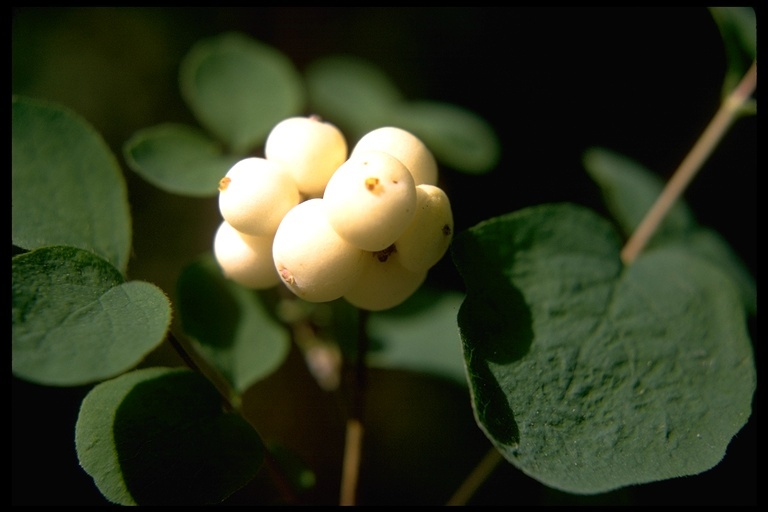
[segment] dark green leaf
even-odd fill
[[[69,245],[96,252],[124,273],[129,259],[131,236],[131,225],[125,181],[117,161],[100,135],[84,120],[69,110],[56,105],[21,97],[12,97],[12,242],[19,247],[29,250],[48,245]]]
[[[592,147],[584,154],[584,164],[587,171],[600,188],[608,209],[616,220],[627,238],[632,234],[663,190],[664,184],[660,177],[627,157],[603,148]],[[739,288],[747,311],[751,314],[756,313],[756,283],[744,264],[724,239],[710,229],[700,226],[684,201],[680,198],[668,213],[661,225],[649,242],[648,247],[674,244],[717,265],[732,278]]]
[[[146,180],[161,189],[174,194],[197,197],[213,196],[218,194],[219,181],[240,158],[236,156],[223,154],[221,145],[196,128],[175,124],[165,124],[141,130],[135,134],[125,143],[124,152],[127,165]]]
[[[193,338],[202,355],[224,376],[236,393],[241,394],[257,381],[264,378],[273,372],[284,362],[290,347],[290,339],[288,331],[270,315],[256,293],[225,278],[211,255],[207,255],[184,268],[177,282],[178,310],[184,332]]]
[[[400,92],[385,73],[368,61],[354,57],[338,55],[319,59],[310,64],[305,72],[310,110],[335,124],[344,131],[352,144],[370,130],[389,124],[389,110],[402,99]]]
[[[486,221],[458,235],[452,246],[454,260],[468,288],[458,317],[468,371],[473,408],[480,426],[509,462],[550,487],[576,494],[596,494],[631,485],[700,473],[719,463],[729,443],[749,418],[756,381],[753,355],[742,305],[732,281],[711,264],[669,245],[645,252],[628,268],[622,267],[619,256],[621,241],[608,222],[583,207],[564,204],[533,207]]]
[[[133,367],[163,341],[171,319],[170,303],[164,293],[154,285],[140,281],[125,282],[117,269],[94,254],[77,248],[53,246],[39,249],[12,258],[12,351],[14,375],[38,384],[58,386],[73,386],[91,383],[115,376]]]
[[[399,103],[395,109],[389,111],[390,117],[389,123],[407,130],[419,137],[430,149],[438,161],[456,170],[473,174],[484,174],[494,169],[500,157],[501,145],[492,127],[483,119],[473,112],[453,104],[428,101]]]
[[[149,368],[131,372],[96,386],[83,400],[75,428],[75,444],[80,465],[94,480],[99,490],[109,501],[121,505],[202,505],[219,503],[254,478],[263,461],[264,448],[258,435],[242,417],[222,411],[221,398],[211,383],[198,374],[185,369]]]
[[[180,70],[180,83],[183,96],[201,124],[222,141],[226,143],[234,154],[245,154],[262,144],[273,127],[284,119],[301,113],[305,100],[302,78],[290,60],[279,51],[239,33],[225,33],[218,36],[199,41],[183,59]]]

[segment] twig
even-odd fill
[[[751,66],[738,85],[723,102],[713,118],[693,147],[675,172],[658,198],[629,239],[621,252],[621,259],[625,265],[630,265],[642,250],[658,227],[664,217],[710,155],[737,116],[740,109],[753,93],[756,87],[756,60]]]
[[[346,425],[346,438],[343,462],[340,498],[340,505],[345,506],[354,505],[356,501],[356,493],[361,457],[363,432],[364,432],[362,421],[367,372],[366,356],[369,342],[367,337],[366,326],[368,312],[360,309],[360,319],[358,327],[358,341],[356,359],[354,370],[354,386],[352,392],[352,404],[350,416]]]
[[[471,497],[492,472],[495,468],[503,459],[499,451],[495,448],[491,448],[486,454],[480,462],[469,475],[446,504],[448,506],[460,506],[465,505]]]

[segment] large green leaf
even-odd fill
[[[259,42],[243,34],[232,32],[198,41],[181,62],[180,81],[182,95],[202,125],[228,145],[233,153],[243,155],[261,145],[272,128],[283,119],[300,114],[305,105],[305,93],[302,78],[290,60],[275,48]]]
[[[124,155],[128,166],[149,182],[161,189],[174,194],[197,197],[214,196],[218,194],[219,181],[240,158],[224,154],[220,143],[212,140],[197,128],[176,124],[164,124],[137,131],[124,145]]]
[[[255,292],[226,279],[211,255],[206,255],[184,268],[177,282],[178,310],[184,332],[192,337],[200,352],[225,378],[236,393],[241,394],[253,384],[269,375],[284,362],[290,347],[290,336],[285,327],[275,321],[266,309]]]
[[[12,362],[14,375],[39,384],[57,386],[73,386],[91,383],[115,376],[133,367],[163,341],[171,319],[170,303],[164,293],[152,284],[138,281],[124,282],[120,272],[107,262],[90,252],[72,247],[50,246],[16,256],[12,260]]]
[[[28,98],[13,96],[12,104],[12,244],[28,250],[48,245],[69,245],[96,252],[124,273],[129,259],[131,239],[131,222],[127,197],[127,189],[122,172],[114,156],[100,135],[84,120],[69,110],[57,105]]]
[[[305,71],[309,108],[315,113],[326,118],[344,131],[352,144],[369,131],[389,123],[389,110],[403,98],[397,87],[383,71],[367,60],[345,55],[335,55],[318,59],[311,63]]]
[[[467,297],[460,309],[458,319],[468,369],[473,409],[479,425],[505,458],[526,473],[553,488],[577,494],[595,494],[630,485],[701,473],[720,462],[729,443],[749,418],[756,381],[754,360],[742,305],[732,281],[715,266],[678,248],[664,246],[644,253],[627,269],[620,264],[620,238],[606,220],[577,205],[559,204],[533,207],[482,222],[457,236],[452,246],[453,258],[467,286]]]
[[[473,112],[453,104],[430,101],[414,101],[400,103],[390,113],[390,123],[412,132],[425,142],[438,161],[458,171],[475,174],[484,174],[494,169],[500,158],[501,146],[494,130],[488,122]]]
[[[95,386],[83,400],[75,428],[75,445],[80,465],[94,480],[99,490],[109,501],[121,505],[203,505],[219,503],[253,479],[263,462],[264,448],[259,436],[240,415],[223,412],[220,397],[214,387],[203,377],[186,369],[147,368],[134,371]]]
[[[584,164],[588,173],[600,188],[607,207],[626,237],[630,237],[661,193],[665,185],[660,177],[641,165],[625,156],[604,148],[592,147],[584,153]],[[712,230],[699,225],[683,199],[679,198],[649,242],[649,247],[673,244],[683,250],[716,264],[733,279],[739,289],[747,311],[751,314],[756,313],[756,283],[746,266],[725,240]]]
[[[373,349],[368,353],[367,362],[373,367],[401,369],[430,374],[445,378],[463,386],[467,383],[464,361],[462,356],[461,341],[456,324],[456,319],[459,307],[464,299],[464,294],[457,292],[446,292],[431,290],[423,287],[401,305],[388,311],[371,313],[368,320],[367,329],[368,335],[374,340]],[[425,301],[426,305],[413,309],[412,304],[416,301]]]

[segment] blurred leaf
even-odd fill
[[[134,371],[95,386],[82,402],[75,429],[75,442],[78,459],[83,468],[94,480],[97,487],[108,500],[119,505],[203,505],[219,503],[254,478],[263,461],[264,448],[258,435],[242,417],[222,411],[221,398],[211,383],[200,375],[186,369],[148,368]]]
[[[318,59],[309,65],[305,73],[310,109],[339,127],[348,136],[348,141],[351,145],[369,131],[388,124],[390,108],[402,99],[400,92],[385,73],[368,61],[350,56],[337,55]]]
[[[665,184],[660,177],[627,157],[603,148],[594,147],[586,150],[583,161],[587,172],[600,188],[608,209],[616,220],[627,238],[632,234],[662,192]],[[756,284],[748,269],[724,239],[710,229],[700,226],[684,201],[679,198],[649,242],[648,248],[674,244],[696,256],[702,257],[717,265],[732,278],[739,288],[747,311],[751,314],[756,313]]]
[[[205,359],[219,371],[236,393],[241,394],[253,384],[271,374],[284,362],[290,348],[290,337],[288,331],[271,316],[255,292],[226,279],[212,256],[208,254],[184,268],[177,282],[178,310],[184,332],[190,336]]]
[[[473,112],[453,104],[428,101],[400,103],[391,113],[390,123],[407,130],[419,137],[430,149],[438,161],[456,170],[473,174],[483,174],[492,170],[497,165],[501,151],[500,142],[490,124]]]
[[[240,158],[236,156],[225,155],[220,143],[212,140],[197,128],[175,124],[164,124],[138,131],[124,144],[124,155],[128,166],[150,183],[167,192],[186,196],[201,197],[218,195],[218,182]]]
[[[12,102],[12,244],[28,250],[50,245],[69,245],[96,252],[125,274],[130,253],[131,235],[131,224],[125,180],[116,159],[100,135],[84,120],[69,110],[57,105],[14,95]]]
[[[458,235],[452,246],[454,260],[467,286],[467,298],[460,308],[458,319],[468,371],[473,408],[478,423],[500,452],[518,468],[550,487],[575,494],[596,494],[631,485],[700,473],[713,467],[722,459],[729,443],[749,418],[756,381],[753,355],[742,306],[733,283],[713,265],[671,246],[644,252],[628,269],[620,265],[620,239],[607,221],[580,206],[543,205],[487,220]]]
[[[305,492],[315,487],[317,478],[314,472],[299,455],[285,446],[277,443],[273,443],[269,445],[269,451],[277,462],[283,474],[288,480],[291,485],[291,488],[300,492]]]
[[[182,95],[202,125],[213,134],[228,145],[234,154],[244,155],[262,144],[273,127],[283,119],[299,114],[304,108],[305,94],[302,78],[290,60],[282,53],[243,34],[230,32],[199,41],[193,47],[182,61],[180,69],[180,82]]]
[[[14,375],[37,384],[57,386],[77,386],[113,377],[133,367],[163,341],[171,319],[170,303],[164,293],[154,285],[140,281],[125,282],[117,269],[94,254],[77,248],[55,246],[41,248],[12,258],[12,351]]]
[[[370,366],[384,368],[401,369],[430,374],[449,379],[463,386],[468,383],[461,348],[461,342],[456,322],[458,310],[464,298],[464,294],[457,292],[442,292],[432,291],[423,287],[401,305],[385,312],[371,313],[368,322],[368,335],[377,342],[374,349],[369,352],[367,360]],[[410,309],[411,302],[418,301],[423,297],[429,297],[429,302],[425,308]]]
[[[756,15],[753,7],[728,6],[730,7],[708,7],[710,12],[717,25],[724,43],[727,63],[727,67],[723,87],[723,94],[724,98],[734,89],[755,59],[757,50],[756,21]]]

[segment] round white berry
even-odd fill
[[[352,155],[358,151],[377,150],[387,152],[402,162],[411,173],[416,185],[423,184],[437,185],[438,169],[436,161],[432,153],[420,139],[411,133],[403,129],[395,127],[382,127],[367,133],[356,143],[352,151]]]
[[[272,237],[260,237],[244,234],[238,231],[227,222],[223,221],[217,230],[214,239],[214,255],[224,275],[228,278],[246,287],[257,289],[265,289],[276,285],[281,281],[275,269],[272,258]]]
[[[427,271],[412,272],[401,265],[397,252],[382,251],[378,253],[367,253],[363,270],[356,282],[343,296],[350,304],[359,308],[371,311],[380,311],[392,308],[400,304],[410,297],[421,285],[426,279]]]
[[[325,187],[332,174],[348,157],[348,149],[345,137],[337,127],[314,116],[307,117],[292,117],[284,120],[273,127],[266,140],[264,150],[266,159],[281,162],[295,181],[301,193],[308,198],[322,196]]]
[[[423,184],[416,187],[417,195],[416,215],[403,234],[399,237],[395,243],[400,262],[403,266],[412,271],[416,272],[427,270],[436,264],[446,252],[451,242],[454,227],[453,218],[450,202],[444,191],[436,186]]]
[[[299,297],[310,302],[325,302],[339,298],[355,283],[362,267],[366,253],[340,237],[328,222],[325,201],[321,198],[313,198],[299,204],[286,214],[275,235],[272,250],[274,265],[286,286]]]
[[[301,197],[295,182],[280,163],[256,157],[239,160],[219,182],[219,207],[222,217],[238,231],[255,236],[273,236],[283,217],[289,210],[300,202]]]
[[[353,155],[339,167],[328,182],[323,198],[327,205],[329,223],[340,236],[356,247],[369,251],[379,251],[389,246],[403,233],[414,217],[416,205],[416,190],[412,175],[400,161],[387,153],[380,151],[361,151]]]

